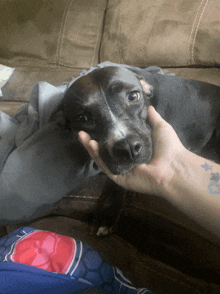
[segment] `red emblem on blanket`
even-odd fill
[[[17,242],[14,248],[13,252],[10,257],[12,261],[28,265],[52,272],[61,273],[67,273],[69,268],[74,260],[76,248],[76,244],[73,238],[68,237],[45,231],[36,231],[27,236],[22,240]]]

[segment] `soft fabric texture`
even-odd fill
[[[215,66],[220,63],[220,56],[219,52],[220,44],[219,36],[220,28],[220,21],[219,14],[220,4],[218,0],[193,1],[179,0],[180,1],[167,0],[152,0],[148,1],[142,0],[133,1],[119,0],[112,0],[107,11],[103,37],[101,44],[101,61],[108,60],[120,63],[125,63],[142,67],[149,65],[155,64],[159,66],[187,66],[194,65]]]
[[[197,65],[214,66],[220,63],[219,50],[219,33],[220,29],[219,12],[220,4],[218,0],[190,1],[156,0],[144,1],[146,0],[128,1],[124,0],[98,1],[77,0],[49,1],[46,6],[44,0],[25,0],[21,4],[16,1],[1,1],[0,6],[0,49],[0,62],[13,67],[21,66],[21,61],[24,66],[37,66],[53,68],[60,66],[79,68],[89,67],[100,61],[110,60],[114,62],[130,64],[136,66],[144,67],[154,64],[161,66],[182,66]],[[101,47],[100,60],[99,55],[100,43]]]
[[[136,289],[129,280],[125,278],[120,270],[111,266],[102,259],[97,252],[87,245],[68,237],[46,231],[38,230],[28,227],[22,227],[0,240],[0,293],[24,293],[58,294],[77,293],[92,287],[100,290],[106,293],[136,294],[153,293],[145,289]]]
[[[84,164],[84,159],[87,154],[85,150],[78,141],[74,145],[70,137],[70,135],[66,133],[54,122],[49,122],[52,113],[56,108],[60,102],[68,85],[55,87],[45,82],[39,82],[33,89],[29,105],[28,105],[17,114],[16,118],[12,118],[4,113],[0,112],[0,134],[1,138],[0,143],[0,186],[1,192],[0,219],[0,224],[7,224],[26,221],[38,216],[48,209],[48,206],[54,203],[63,197],[69,192],[77,189],[84,184],[90,177],[95,175],[100,172],[93,164],[93,161],[87,156],[88,160]]]
[[[98,62],[97,56],[102,32],[102,25],[107,2],[106,0],[93,0],[89,1],[85,0],[50,0],[46,2],[43,0],[27,0],[20,2],[13,1],[1,1],[0,4],[0,63],[5,64],[14,64],[13,68],[18,66],[22,60],[22,66],[40,67],[38,66],[53,68],[58,65],[78,68],[90,67]]]

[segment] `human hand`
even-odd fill
[[[125,174],[119,175],[115,175],[110,172],[102,160],[99,155],[99,147],[97,142],[91,139],[89,135],[83,131],[79,131],[79,139],[90,155],[107,176],[115,182],[126,189],[138,192],[159,195],[163,195],[166,189],[166,185],[173,176],[174,172],[175,161],[178,160],[178,155],[183,154],[186,150],[180,141],[172,126],[166,122],[154,108],[151,105],[148,109],[148,115],[150,123],[153,129],[153,143],[154,149],[153,156],[150,162],[141,164]]]

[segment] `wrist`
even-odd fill
[[[163,196],[168,200],[175,204],[183,206],[190,202],[190,204],[192,207],[196,204],[191,202],[197,197],[201,198],[201,193],[206,192],[208,184],[209,179],[206,172],[204,172],[201,166],[205,162],[210,162],[186,149],[184,151],[178,154],[175,158],[170,164],[170,174],[173,174],[169,178],[164,184]]]
[[[178,189],[176,186],[183,183],[183,179],[185,179],[188,172],[188,164],[191,160],[191,152],[184,148],[181,153],[177,153],[176,156],[171,159],[167,159],[159,162],[155,162],[152,166],[150,174],[151,174],[152,182],[154,182],[155,192],[154,194],[156,194],[165,198],[170,198],[175,194]]]

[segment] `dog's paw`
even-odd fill
[[[99,237],[102,237],[110,235],[112,233],[113,229],[112,227],[103,226],[97,227],[96,225],[92,225],[91,227],[90,225],[90,233],[91,235],[95,235]]]
[[[112,233],[112,229],[110,226],[110,228],[106,226],[103,226],[99,227],[99,228],[96,233],[97,236],[107,236]]]

